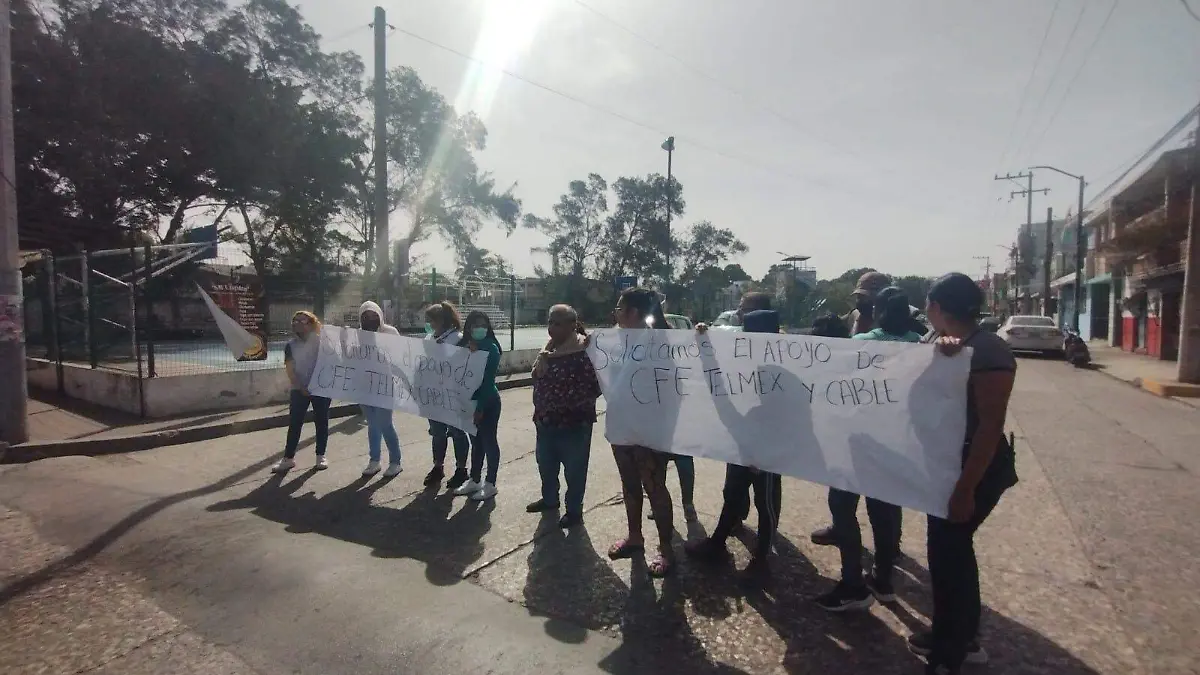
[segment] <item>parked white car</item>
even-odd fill
[[[670,328],[678,330],[690,330],[694,328],[692,321],[688,318],[684,316],[676,314],[665,314],[664,316]]]
[[[1063,351],[1063,334],[1052,318],[1039,316],[1020,315],[1010,317],[996,333],[1015,351],[1034,351],[1046,354],[1061,355]]]
[[[711,323],[710,328],[738,332],[742,331],[741,319],[736,310],[729,310],[722,313]]]

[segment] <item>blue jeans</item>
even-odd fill
[[[482,414],[481,419],[476,423],[477,431],[476,435],[470,437],[472,449],[470,479],[477,484],[481,481],[485,459],[487,464],[486,482],[495,485],[500,457],[500,449],[498,443],[498,424],[501,413],[501,400],[497,398],[484,404],[478,409]]]
[[[559,505],[559,466],[562,465],[566,486],[566,512],[575,515],[582,515],[584,496],[588,473],[593,425],[561,428],[536,424],[535,455],[540,474],[542,501],[548,505]]]
[[[681,490],[681,501],[684,506],[693,506],[695,482],[695,473],[694,458],[686,455],[675,455],[672,460],[675,464],[678,473]]]
[[[329,419],[328,414],[331,403],[329,398],[318,396],[305,396],[301,391],[293,389],[290,393],[289,406],[289,424],[284,455],[291,460],[296,455],[303,424],[310,404],[313,410],[313,420],[316,433],[315,438],[316,453],[319,457],[324,455],[326,451],[328,436]]]
[[[381,440],[387,444],[390,464],[398,464],[401,460],[401,451],[398,437],[393,424],[393,409],[365,406],[361,407],[368,424],[368,435],[369,457],[370,461],[375,462],[381,461]]]

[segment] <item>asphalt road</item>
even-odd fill
[[[900,604],[856,616],[826,616],[812,605],[811,596],[828,588],[837,572],[837,552],[809,544],[806,534],[828,520],[822,488],[787,480],[775,584],[765,593],[744,591],[724,572],[683,565],[671,580],[651,582],[640,561],[609,562],[603,552],[625,529],[615,469],[600,433],[595,434],[585,527],[566,535],[522,507],[537,497],[527,390],[506,391],[501,443],[505,456],[495,505],[479,506],[420,489],[428,463],[428,438],[420,421],[402,420],[407,470],[394,480],[360,480],[366,434],[355,417],[335,423],[329,472],[296,471],[282,479],[266,473],[282,443],[283,429],[113,457],[50,460],[0,469],[0,641],[0,672],[41,673],[645,673],[678,672],[749,673],[917,673],[920,666],[902,648],[905,634],[921,627],[929,610],[921,517],[906,513]],[[985,599],[984,639],[997,673],[1197,673],[1200,617],[1197,516],[1200,410],[1148,395],[1096,372],[1078,371],[1058,362],[1023,359],[1009,419],[1018,438],[1020,482],[978,535]],[[719,509],[722,467],[700,461],[697,494],[701,525],[675,520],[681,537],[700,535]],[[739,567],[747,553],[735,546]]]

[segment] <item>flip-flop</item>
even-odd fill
[[[651,577],[656,578],[663,578],[667,576],[672,572],[675,565],[674,561],[670,561],[664,556],[659,553],[648,565],[648,572]]]
[[[610,547],[608,551],[608,555],[611,559],[615,560],[634,557],[644,551],[644,544],[636,544],[630,543],[628,539],[621,539]]]

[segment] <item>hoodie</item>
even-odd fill
[[[360,307],[359,313],[361,325],[361,318],[364,313],[370,311],[376,314],[380,320],[380,326],[376,332],[383,334],[399,335],[399,331],[394,326],[384,323],[384,314],[379,305],[372,301],[364,301]]]
[[[743,317],[743,331],[749,333],[779,333],[780,328],[779,313],[773,310],[757,310],[751,312],[745,313]]]

